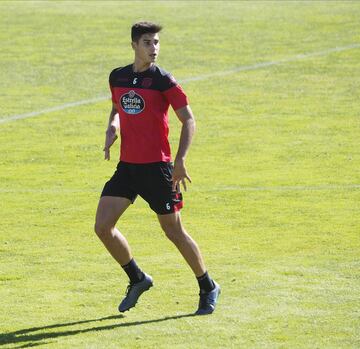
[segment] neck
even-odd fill
[[[154,63],[146,63],[142,61],[138,60],[135,57],[135,60],[133,64],[133,71],[138,73],[141,72],[148,70]]]

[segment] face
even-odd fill
[[[132,42],[132,46],[135,52],[135,59],[141,60],[143,63],[148,64],[155,62],[159,53],[160,47],[159,34],[146,33],[148,34],[143,34],[140,38],[138,42]]]

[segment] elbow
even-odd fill
[[[196,126],[196,122],[194,117],[192,116],[190,117],[186,120],[187,125],[195,130]]]
[[[191,127],[194,133],[196,130],[196,122],[194,118],[192,118],[190,119],[191,125]]]

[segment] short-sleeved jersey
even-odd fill
[[[169,104],[175,110],[183,107],[188,104],[188,99],[181,87],[169,73],[154,64],[146,71],[139,73],[134,73],[131,65],[120,68],[114,69],[109,76],[109,82],[112,95],[112,100],[116,105],[120,119],[120,131],[121,139],[120,160],[131,163],[147,163],[163,161],[166,162],[171,161],[171,153],[168,138],[169,129],[168,118],[168,114]]]

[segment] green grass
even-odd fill
[[[93,234],[94,215],[102,186],[115,169],[119,151],[116,145],[110,162],[103,162],[102,146],[110,102],[105,101],[43,114],[32,118],[0,123],[0,348],[211,348],[358,348],[360,344],[360,217],[360,171],[359,131],[360,47],[267,67],[220,76],[184,84],[197,120],[198,129],[187,162],[193,182],[185,196],[184,223],[201,248],[211,274],[223,287],[217,311],[209,317],[191,317],[198,301],[196,280],[176,250],[161,232],[155,216],[140,198],[124,215],[118,226],[128,239],[139,265],[155,277],[155,287],[145,294],[136,308],[122,316],[117,313],[117,305],[125,290],[127,279]],[[160,22],[165,26],[159,63],[180,80],[258,63],[274,61],[360,42],[360,4],[355,1],[284,2],[204,2],[0,2],[0,119],[108,94],[108,75],[112,68],[130,63],[129,28],[133,22],[144,18]],[[171,143],[175,152],[179,134],[179,123],[171,112]]]

